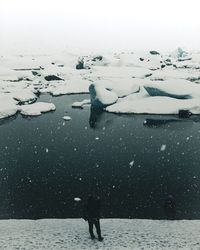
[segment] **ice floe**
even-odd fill
[[[21,90],[16,90],[12,92],[11,92],[14,99],[20,102],[21,103],[31,103],[37,100],[37,98],[35,94],[29,89],[19,89]]]
[[[17,104],[17,101],[14,100],[10,94],[0,94],[0,119],[8,117],[16,114],[18,110],[18,108],[16,104]]]
[[[18,111],[22,113],[37,114],[46,111],[37,112],[34,103],[39,101],[38,94],[48,93],[53,96],[89,93],[90,87],[91,104],[104,109],[109,112],[124,113],[136,113],[177,114],[181,109],[186,110],[194,114],[200,113],[199,109],[200,91],[200,52],[196,51],[189,52],[183,49],[179,48],[171,53],[161,53],[154,49],[144,52],[110,53],[84,55],[79,55],[72,53],[65,53],[54,55],[40,55],[36,56],[32,55],[6,56],[0,57],[0,117],[3,118],[13,115]],[[71,105],[80,108],[90,103],[87,99],[82,102],[76,102]]]
[[[78,102],[74,102],[72,105],[73,108],[83,108],[83,106],[91,103],[90,100],[91,99],[85,99],[82,101]]]
[[[121,98],[126,96],[130,94],[139,92],[141,80],[139,79],[133,79],[121,78],[119,79],[103,79],[95,81],[95,85],[97,86],[101,86],[107,89],[111,90],[117,94],[117,96]]]
[[[54,104],[52,103],[38,102],[33,104],[27,105],[21,105],[19,108],[20,111],[22,115],[31,116],[36,116],[41,115],[41,114],[46,112],[53,111],[56,109]]]
[[[164,81],[148,81],[150,82],[144,84],[144,87],[150,96],[166,96],[179,99],[188,99],[192,98],[192,95],[196,93],[197,95],[196,91],[200,93],[200,86],[197,85],[186,80],[172,79]]]
[[[70,121],[72,118],[69,116],[65,116],[62,118],[66,121]]]
[[[91,84],[89,88],[91,100],[91,105],[94,107],[101,108],[105,107],[114,103],[118,100],[118,97],[116,93],[109,90],[108,90],[102,86],[98,85]]]
[[[200,99],[175,99],[177,98],[154,96],[156,97],[151,97],[141,98],[130,100],[124,100],[118,103],[112,105],[106,108],[106,111],[116,113],[126,113],[147,114],[178,114],[180,110],[188,110],[193,114],[200,114]]]
[[[47,87],[40,89],[41,94],[42,93],[50,93],[54,96],[56,96],[68,94],[79,94],[88,93],[89,91],[89,87],[91,83],[90,81],[77,78],[66,81],[62,83],[55,83],[49,84]]]

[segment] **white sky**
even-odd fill
[[[63,50],[63,49],[99,51],[104,50],[118,50],[122,51],[144,49],[172,50],[180,46],[190,49],[200,49],[200,0],[100,0],[0,0],[0,53],[7,51],[18,53],[38,51],[39,52],[44,52],[52,50]]]

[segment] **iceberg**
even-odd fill
[[[166,96],[178,99],[187,99],[191,98],[191,96],[186,94],[187,95],[175,94],[171,93],[163,91],[164,90],[159,89],[159,87],[155,88],[157,87],[144,86],[145,90],[147,91],[150,96]]]
[[[118,113],[122,113],[149,114],[179,114],[180,109],[181,110],[187,110],[193,114],[200,114],[200,99],[196,98],[192,99],[177,99],[169,97],[163,96],[164,97],[158,96],[153,97],[149,96],[149,97],[135,99],[133,100],[124,100],[105,108],[107,112]]]
[[[91,84],[89,88],[91,103],[92,106],[98,108],[104,108],[108,106],[117,102],[118,98],[117,94],[116,93],[109,90],[101,86],[93,84]]]
[[[178,48],[170,54],[170,57],[179,58],[183,58],[188,56],[188,52],[183,49],[179,47],[180,48]]]
[[[31,103],[35,102],[37,99],[36,95],[29,89],[20,89],[22,90],[17,90],[12,93],[14,99],[18,101],[20,104],[24,104]]]
[[[85,99],[82,101],[78,102],[78,101],[73,103],[72,106],[72,108],[83,108],[84,105],[90,104],[90,99]]]
[[[159,81],[154,81],[144,84],[144,86],[143,86],[150,96],[165,96],[174,98],[179,99],[188,99],[192,98],[193,91],[195,92],[198,87],[196,84],[192,84],[192,83],[186,80],[179,80],[171,79],[173,80]],[[200,87],[199,90],[200,92]]]
[[[99,86],[102,86],[107,89],[111,90],[117,94],[119,98],[121,98],[129,95],[133,93],[138,93],[140,90],[140,84],[142,80],[140,79],[134,79],[124,78],[116,79],[108,78],[110,79],[102,80],[97,80],[95,84]]]

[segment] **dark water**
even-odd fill
[[[73,198],[78,197],[84,199],[92,192],[98,194],[102,198],[103,206],[102,214],[104,217],[149,218],[160,219],[165,217],[163,206],[166,198],[169,194],[173,196],[176,202],[177,214],[177,219],[200,219],[200,117],[195,117],[180,120],[175,116],[123,115],[117,115],[106,113],[98,113],[91,111],[89,106],[83,109],[72,109],[71,104],[75,101],[89,97],[85,95],[79,95],[56,97],[52,98],[48,95],[42,95],[39,101],[52,101],[57,107],[56,111],[34,118],[24,118],[20,115],[0,122],[0,218],[44,218],[55,217],[60,218],[81,216],[81,202],[75,202]],[[73,120],[66,122],[61,118],[65,115],[70,115]],[[128,163],[134,161],[132,166]]]

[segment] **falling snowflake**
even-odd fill
[[[131,168],[134,164],[134,160],[130,162],[129,165]]]
[[[160,151],[165,151],[166,147],[166,146],[167,145],[163,144],[160,149]]]

